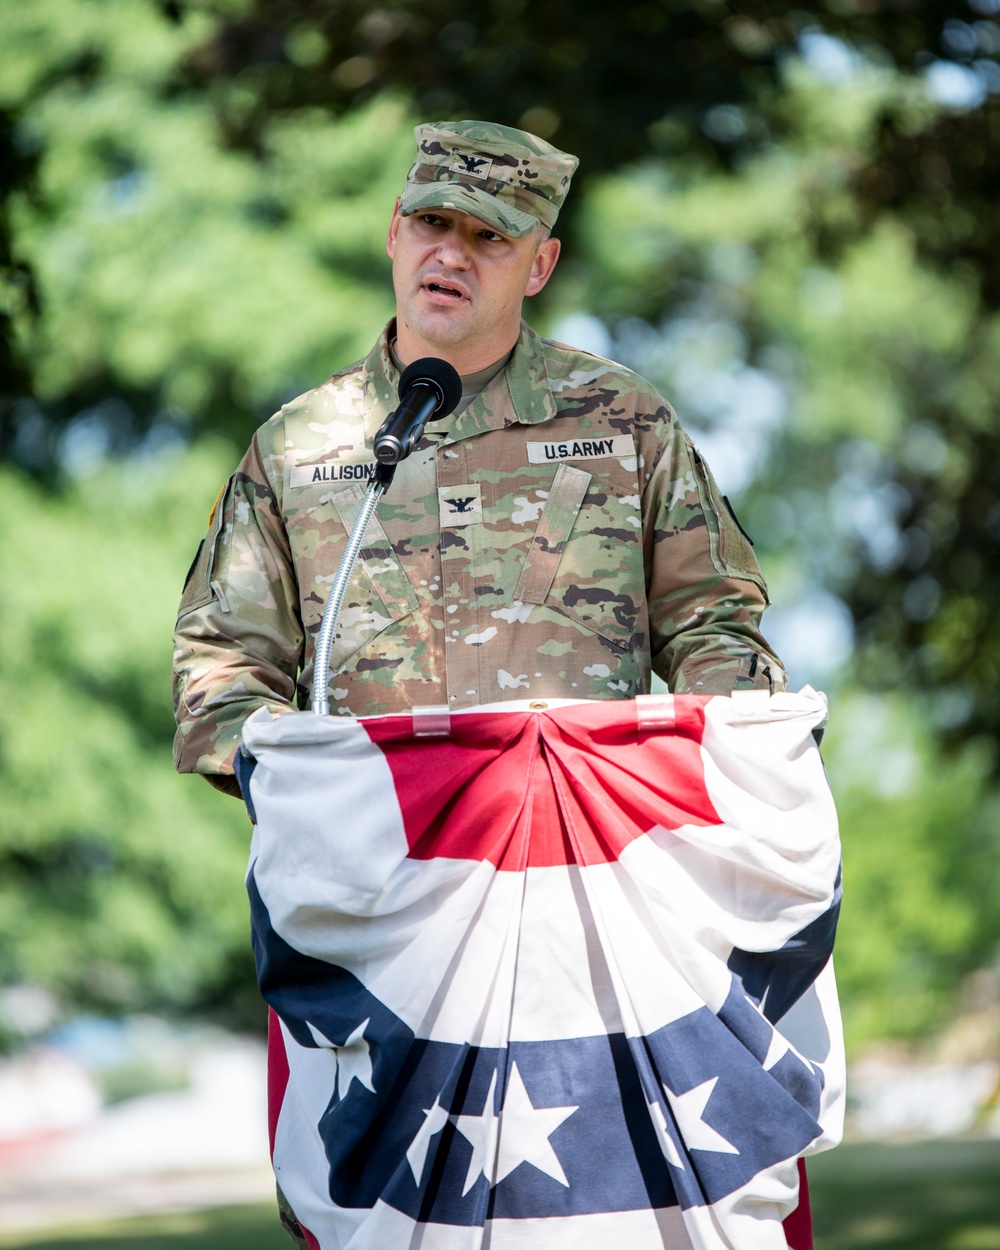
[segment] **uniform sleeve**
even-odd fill
[[[720,493],[706,464],[667,407],[650,427],[644,460],[649,465],[642,500],[645,568],[650,619],[652,668],[675,693],[727,694],[740,689],[784,690],[787,680],[782,664],[760,632],[761,617],[768,602],[766,586],[751,543]]]
[[[177,729],[173,748],[178,771],[202,773],[219,788],[237,795],[232,763],[244,720],[261,705],[279,713],[292,709],[303,650],[303,633],[289,543],[282,521],[280,505],[266,467],[257,436],[220,497],[185,584],[174,636],[174,705]]]

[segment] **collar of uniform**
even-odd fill
[[[513,424],[538,424],[556,416],[556,406],[549,383],[542,340],[531,327],[522,321],[520,336],[507,365],[457,419],[448,439],[454,441]],[[399,372],[392,362],[389,344],[395,336],[395,318],[388,323],[365,361],[366,441],[370,444],[385,415],[396,406]]]
[[[527,323],[522,321],[520,335],[506,368],[498,374],[457,419],[449,434],[449,441],[456,441],[485,432],[504,428],[514,424],[536,424],[552,419],[556,414],[556,407],[549,383],[542,340]]]
[[[550,420],[556,416],[556,406],[547,371],[543,341],[527,323],[522,321],[521,334],[506,372],[512,400],[520,424],[535,424]]]
[[[389,321],[364,362],[363,373],[365,425],[365,441],[369,449],[373,444],[375,435],[385,418],[398,405],[398,387],[400,374],[392,360],[389,344],[395,337],[396,323],[394,318]]]

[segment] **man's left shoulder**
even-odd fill
[[[540,339],[551,390],[558,401],[570,401],[587,396],[600,396],[606,402],[616,402],[633,410],[638,414],[673,419],[673,412],[669,404],[649,381],[624,365],[553,339]]]

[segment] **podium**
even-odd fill
[[[259,985],[273,1013],[270,1048],[273,1165],[280,1185],[313,1245],[325,1250],[522,1250],[662,1250],[807,1250],[793,1231],[802,1156],[837,1144],[843,1121],[844,1057],[831,956],[841,890],[837,818],[816,741],[827,714],[825,697],[808,688],[797,694],[670,695],[611,701],[546,700],[368,718],[259,711],[246,722],[238,772],[255,826],[247,875]]]

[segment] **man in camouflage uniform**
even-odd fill
[[[452,362],[464,380],[458,414],[432,425],[414,453],[400,465],[375,518],[344,602],[331,659],[331,709],[347,715],[378,715],[434,704],[458,708],[514,700],[566,697],[628,699],[649,689],[651,668],[676,692],[726,694],[735,689],[782,687],[782,668],[758,630],[767,592],[750,544],[669,406],[644,380],[617,364],[541,338],[520,319],[522,299],[544,287],[559,255],[559,242],[550,236],[577,159],[524,132],[479,121],[418,126],[418,154],[388,227],[398,312],[368,356],[287,405],[260,429],[217,505],[184,590],[175,639],[176,765],[237,794],[231,766],[244,719],[262,703],[274,712],[309,707],[315,644],[325,602],[374,465],[373,436],[396,403],[399,372],[412,360],[431,355]]]
[[[452,363],[463,379],[463,399],[453,417],[435,423],[397,473],[372,523],[344,602],[331,655],[331,708],[348,715],[376,715],[432,705],[462,708],[512,700],[557,698],[626,699],[648,691],[652,669],[675,691],[725,695],[735,689],[783,687],[783,670],[758,630],[767,592],[751,546],[669,406],[645,381],[619,365],[540,338],[520,319],[522,300],[545,286],[560,252],[550,233],[578,161],[528,133],[476,121],[417,127],[418,154],[388,228],[398,312],[368,356],[287,405],[260,429],[219,500],[185,586],[177,625],[175,658],[176,764],[238,795],[232,769],[243,722],[261,704],[276,713],[310,706],[315,645],[326,600],[375,463],[373,437],[396,403],[400,371],[413,360],[436,355]],[[307,1244],[279,1192],[284,1224],[299,1245]]]

